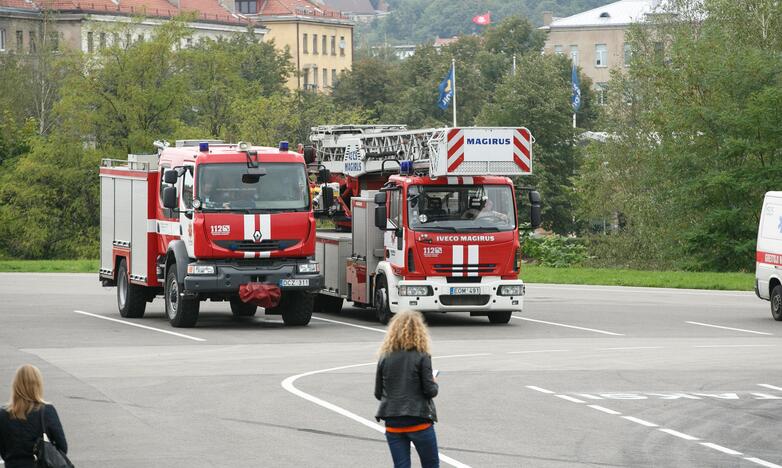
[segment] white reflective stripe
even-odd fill
[[[459,184],[458,183],[458,178],[456,177],[447,177],[448,184],[453,185]]]
[[[267,251],[265,252],[258,252],[260,258],[269,258],[271,253],[272,252]]]
[[[264,240],[271,239],[271,214],[260,214],[259,217],[259,229],[262,235],[261,239]]]
[[[463,247],[465,246],[459,245],[452,245],[452,263],[454,269],[463,265]],[[453,271],[451,276],[463,276],[463,273],[460,271]]]
[[[162,221],[157,221],[157,232],[164,235],[180,236],[180,222]]]
[[[468,265],[476,268],[479,263],[479,245],[467,245],[468,255]]]
[[[157,220],[155,219],[148,219],[147,222],[147,232],[149,233],[153,233],[157,232]]]
[[[244,258],[255,258],[255,252],[244,252]]]
[[[470,185],[474,184],[473,183],[473,177],[462,177],[463,184]]]
[[[243,240],[253,240],[253,235],[255,231],[255,216],[257,215],[251,214],[244,214],[244,227]]]

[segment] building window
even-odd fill
[[[131,46],[132,44],[132,35],[129,33],[127,33],[125,37],[125,47],[127,48]]]
[[[323,80],[323,86],[324,88],[327,87],[328,79],[328,70],[329,69],[325,68],[322,70]]]
[[[313,67],[313,81],[312,86],[313,84],[313,89],[317,89],[318,87],[318,69],[317,67]]]
[[[626,42],[623,46],[624,62],[624,66],[627,67],[629,66],[632,58],[632,49],[630,44]]]
[[[308,35],[307,33],[303,33],[303,38],[302,42],[303,48],[303,53],[308,54]]]
[[[332,87],[336,85],[337,81],[337,71],[336,69],[332,69]]]
[[[336,36],[331,36],[331,55],[336,56]]]
[[[578,46],[576,45],[571,45],[570,48],[570,57],[573,64],[573,65],[578,66],[579,64],[579,55]]]
[[[596,83],[595,88],[597,96],[597,102],[599,105],[603,105],[607,104],[608,92],[608,83],[604,82]]]
[[[340,50],[340,56],[345,56],[345,52],[346,44],[344,36],[340,36],[340,40],[339,44]]]
[[[101,32],[99,35],[99,45],[100,49],[105,49],[107,44],[106,38],[106,34],[105,32]]]
[[[322,44],[321,48],[323,55],[326,55],[328,50],[327,45],[327,37],[326,35],[322,35]]]
[[[59,36],[57,32],[51,32],[53,33],[49,33],[49,44],[48,46],[49,50],[54,51],[58,51],[59,49]]]
[[[312,42],[312,53],[314,54],[318,54],[318,36],[317,34],[313,34],[312,37],[313,41]]]
[[[94,50],[94,45],[93,32],[88,32],[87,35],[87,52],[92,53]]]
[[[607,67],[608,50],[606,44],[595,44],[595,67]]]
[[[19,54],[23,52],[23,31],[16,31],[16,50]]]
[[[303,83],[304,89],[307,89],[309,85],[309,69],[304,69],[303,68],[302,73]]]
[[[5,29],[0,29],[0,51],[5,51],[6,47],[6,33]]]
[[[186,38],[186,45],[187,47],[191,47],[193,42],[191,37],[187,37],[189,38]]]
[[[235,3],[235,8],[237,12],[245,14],[257,14],[257,2],[254,0],[237,0]]]
[[[555,45],[554,48],[554,53],[558,55],[562,55],[564,53],[563,50],[563,46],[561,45]]]
[[[31,53],[35,53],[36,51],[36,32],[34,31],[29,31],[29,52]]]

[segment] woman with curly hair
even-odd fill
[[[385,339],[380,348],[375,383],[375,397],[381,402],[375,419],[385,421],[386,437],[391,453],[395,468],[407,468],[411,466],[410,443],[412,442],[418,453],[423,468],[439,468],[439,459],[434,424],[437,420],[436,409],[432,399],[438,394],[438,385],[435,380],[432,370],[429,333],[420,313],[413,311],[406,311],[394,315],[389,324]]]

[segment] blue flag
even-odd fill
[[[572,97],[571,101],[574,112],[578,111],[580,107],[581,103],[581,93],[579,83],[579,79],[575,63],[572,68],[572,75],[571,79],[572,83]]]
[[[443,110],[448,108],[453,98],[454,90],[454,70],[452,66],[448,73],[439,86],[439,92],[438,107]]]

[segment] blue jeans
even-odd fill
[[[402,433],[392,433],[386,432],[386,438],[390,449],[394,464],[394,468],[411,468],[410,447],[410,443],[413,443],[420,458],[422,468],[439,468],[439,459],[436,436],[433,425],[422,431]]]

